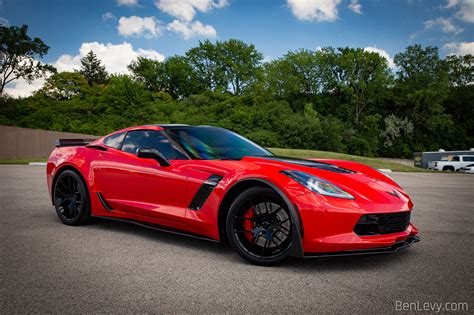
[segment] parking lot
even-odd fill
[[[132,225],[99,220],[86,226],[69,227],[59,223],[48,196],[45,180],[45,168],[37,166],[0,166],[0,227],[1,235],[0,288],[2,313],[48,312],[167,313],[199,312],[214,313],[237,313],[350,312],[355,310],[360,313],[395,312],[397,301],[425,303],[468,303],[470,313],[474,308],[474,175],[463,174],[409,173],[393,173],[394,179],[400,183],[412,197],[415,205],[412,220],[420,230],[421,241],[405,251],[390,255],[356,259],[304,260],[292,259],[276,267],[257,267],[245,262],[224,245],[149,230]]]

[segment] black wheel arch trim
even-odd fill
[[[290,250],[290,255],[294,257],[304,257],[304,252],[302,242],[303,232],[302,226],[302,222],[300,219],[299,209],[293,204],[291,202],[284,192],[273,183],[267,179],[256,177],[248,177],[237,181],[230,186],[227,190],[227,192],[229,191],[236,185],[246,181],[257,181],[268,186],[276,192],[283,200],[288,207],[291,216],[293,228],[292,231],[292,236],[293,244]]]

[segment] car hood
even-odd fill
[[[260,165],[271,166],[285,170],[290,170],[292,169],[302,171],[311,174],[339,185],[348,187],[357,184],[372,182],[377,181],[365,174],[360,173],[328,163],[311,160],[277,156],[270,156],[268,157],[245,157],[243,161],[255,163]]]
[[[340,167],[334,164],[318,161],[293,158],[274,156],[269,157],[248,157],[243,159],[247,162],[254,163],[263,167],[273,167],[280,170],[297,170],[305,172],[326,180],[335,184],[348,192],[361,198],[370,203],[381,204],[390,204],[411,205],[410,198],[402,189],[387,182],[371,176],[367,174]]]

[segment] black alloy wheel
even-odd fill
[[[286,259],[292,246],[292,223],[291,216],[285,202],[280,197],[276,192],[269,188],[263,187],[252,187],[239,195],[233,202],[227,215],[226,228],[228,238],[231,245],[238,254],[252,263],[260,265],[274,265]]]
[[[71,170],[66,170],[60,174],[55,183],[53,191],[53,199],[57,215],[62,222],[67,225],[79,225],[85,223],[90,216],[90,201],[87,189],[81,177],[75,172]]]

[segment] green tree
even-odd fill
[[[165,84],[166,90],[173,98],[178,99],[185,98],[193,94],[199,93],[204,91],[203,86],[201,86],[196,74],[188,59],[182,56],[173,56],[165,60],[164,64],[165,70]]]
[[[222,65],[222,63],[217,46],[208,40],[202,42],[200,41],[198,46],[190,49],[186,52],[186,56],[189,60],[196,74],[200,84],[207,90],[215,91],[218,90],[227,90],[224,71]]]
[[[374,109],[377,104],[381,101],[391,82],[391,73],[386,59],[377,53],[366,51],[360,48],[346,48],[337,48],[337,50],[328,47],[317,52],[320,57],[320,61],[323,65],[322,71],[327,89],[341,95],[344,102],[349,105],[352,113],[350,116],[357,125],[365,111]]]
[[[89,88],[88,83],[84,76],[77,72],[61,72],[53,75],[48,78],[40,92],[41,93],[50,98],[57,100],[65,100],[70,99],[75,96],[85,93]]]
[[[259,76],[259,70],[263,59],[263,55],[255,49],[255,45],[250,45],[235,39],[231,39],[226,41],[218,41],[214,44],[208,40],[199,43],[198,47],[193,48],[188,51],[186,55],[197,76],[200,83],[205,89],[215,91],[229,91],[236,95],[241,95],[245,89],[258,80]]]
[[[57,71],[51,65],[43,64],[36,59],[40,59],[47,54],[49,47],[39,37],[32,38],[27,34],[28,30],[28,26],[24,25],[20,27],[13,26],[9,27],[0,25],[0,96],[3,96],[4,87],[9,83],[20,78],[24,79],[30,83],[34,80],[43,77],[48,73]]]
[[[315,96],[322,90],[321,71],[317,56],[313,51],[303,50],[289,52],[281,58],[270,62],[265,65],[265,79],[272,92],[279,97],[290,98],[303,95],[308,96]]]
[[[108,74],[105,67],[92,50],[88,54],[81,59],[81,67],[79,71],[86,79],[91,87],[94,84],[103,84],[107,82],[108,78]]]
[[[413,150],[419,151],[428,150],[435,150],[442,147],[446,148],[450,146],[453,138],[453,124],[452,117],[446,114],[443,104],[449,94],[450,81],[449,78],[448,63],[444,60],[440,59],[437,47],[414,45],[406,48],[404,52],[395,55],[394,61],[398,68],[396,84],[394,88],[395,104],[400,114],[411,118],[414,124],[414,139]]]
[[[218,53],[219,63],[221,63],[223,69],[225,82],[231,87],[231,92],[235,95],[241,95],[244,90],[250,85],[259,80],[261,63],[264,55],[256,50],[255,46],[251,44],[247,44],[240,40],[234,39],[229,40],[216,43]]]
[[[134,79],[141,82],[145,85],[148,90],[153,91],[160,91],[164,90],[165,86],[164,80],[165,74],[165,68],[164,63],[159,61],[143,57],[138,57],[137,60],[132,61],[128,68],[131,72]]]

